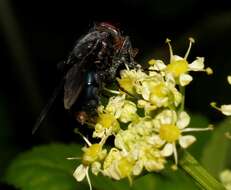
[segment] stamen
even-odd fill
[[[213,72],[212,68],[208,67],[205,69],[205,71],[208,75],[212,75],[213,73]]]
[[[78,157],[69,157],[65,159],[69,160],[80,160],[82,158]]]
[[[191,49],[193,43],[195,43],[195,40],[191,37],[190,36],[189,41],[190,41],[188,49],[184,57],[185,61],[186,60],[188,56]]]
[[[95,123],[90,123],[92,122],[85,121],[84,124],[88,124],[87,125],[94,128],[95,127]]]
[[[217,103],[215,102],[211,102],[210,105],[212,107],[219,111],[221,111],[221,110],[218,106],[217,108]]]
[[[114,94],[118,95],[122,93],[119,91],[109,89],[105,87],[103,87],[103,91],[104,90],[113,94]]]
[[[186,128],[181,130],[181,132],[187,132],[200,131],[204,131],[213,130],[214,129],[213,125],[210,124],[207,128]]]
[[[74,130],[75,133],[80,135],[84,140],[87,144],[89,146],[91,146],[92,145],[88,139],[80,132],[79,131],[76,127]]]
[[[105,134],[104,139],[103,137],[99,143],[100,145],[104,145],[106,141],[109,136],[109,135],[106,136]]]
[[[166,43],[167,43],[169,47],[170,57],[170,63],[171,61],[173,56],[173,52],[171,44],[170,45],[171,40],[167,38],[165,42]]]
[[[176,166],[178,163],[178,159],[176,147],[175,141],[173,144],[172,142],[173,150],[174,158]]]
[[[87,167],[86,174],[87,181],[89,185],[90,190],[92,190],[92,186],[91,183],[88,171],[89,169],[89,167]]]
[[[178,168],[179,167],[175,164],[174,163],[171,167],[172,170],[176,171]]]
[[[129,70],[129,68],[127,64],[125,63],[126,70]]]

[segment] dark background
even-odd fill
[[[158,0],[137,0],[91,1],[87,0],[81,1],[36,1],[0,0],[0,79],[1,83],[0,98],[0,168],[5,167],[10,160],[17,153],[30,148],[35,145],[56,141],[63,142],[70,142],[77,139],[69,125],[67,113],[63,110],[62,97],[61,95],[39,131],[32,137],[31,130],[40,112],[51,95],[53,90],[58,83],[60,76],[56,69],[57,63],[65,59],[73,47],[74,43],[79,37],[87,32],[94,22],[107,21],[119,25],[124,34],[130,36],[133,46],[139,49],[139,53],[136,58],[138,62],[143,63],[154,57],[165,59],[169,57],[168,49],[164,42],[167,37],[172,40],[172,45],[176,54],[184,55],[188,47],[188,37],[193,36],[196,41],[188,60],[193,61],[196,56],[205,56],[205,65],[214,68],[214,76],[208,76],[203,73],[197,73],[192,84],[186,90],[186,106],[189,111],[206,115],[212,123],[219,121],[224,118],[217,112],[210,108],[209,104],[212,100],[221,103],[231,103],[231,87],[227,84],[226,76],[231,73],[231,8],[229,0],[209,1],[190,0],[186,1]]]

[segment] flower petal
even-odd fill
[[[231,116],[231,104],[227,105],[222,105],[221,108],[220,108],[222,113],[227,116]]]
[[[146,139],[149,144],[153,145],[162,146],[165,142],[165,141],[161,139],[159,135],[153,135],[146,138]]]
[[[188,126],[190,122],[190,118],[188,114],[187,113],[183,111],[183,112],[180,113],[178,117],[177,126],[178,128],[183,129],[187,126]]]
[[[166,73],[166,77],[165,75],[166,79],[166,83],[168,84],[172,84],[170,85],[175,86],[176,82],[174,76],[170,73]]]
[[[93,164],[91,166],[91,170],[93,174],[97,176],[98,174],[101,170],[101,163],[99,162],[93,162]]]
[[[149,68],[151,70],[160,71],[164,71],[162,70],[166,69],[166,66],[162,60],[152,60],[152,64],[153,63]],[[152,75],[151,72],[150,75]],[[150,62],[149,63],[150,65]]]
[[[74,178],[79,182],[83,180],[85,178],[86,174],[87,167],[86,167],[82,164],[80,165],[76,168],[76,169],[73,174]]]
[[[227,76],[228,83],[231,85],[231,75],[229,76]]]
[[[171,58],[175,61],[184,60],[184,58],[180,56],[176,55],[175,55]]]
[[[163,124],[171,124],[175,123],[177,119],[177,115],[175,111],[173,110],[165,110],[163,111],[159,114],[157,115],[156,119],[160,120],[160,123]]]
[[[180,137],[179,142],[180,146],[183,148],[187,148],[188,147],[196,141],[196,138],[194,136],[190,135],[188,135]]]
[[[204,67],[204,57],[197,57],[197,59],[190,64],[188,65],[191,72],[192,71],[203,71]]]
[[[143,169],[143,162],[144,161],[141,160],[137,161],[133,168],[133,175],[137,175],[136,176],[140,175]]]
[[[223,170],[220,174],[220,178],[221,182],[225,185],[231,185],[231,171],[227,169],[225,170]]]
[[[185,86],[189,84],[193,79],[192,76],[191,76],[188,74],[181,74],[179,78],[179,82],[181,86]]]
[[[162,150],[161,153],[163,156],[167,157],[173,154],[173,144],[169,143],[167,143]]]

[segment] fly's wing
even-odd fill
[[[52,95],[47,104],[42,111],[39,116],[32,130],[32,134],[34,134],[44,120],[47,114],[51,108],[60,92],[62,91],[64,85],[64,105],[65,109],[70,109],[70,108],[74,103],[78,97],[83,87],[84,77],[84,75],[86,71],[86,64],[85,62],[88,56],[91,55],[98,45],[101,38],[102,38],[101,34],[97,31],[94,31],[89,33],[83,37],[78,41],[77,42],[67,61],[65,62],[64,63],[64,67],[68,68],[67,72],[64,71],[65,75],[60,83],[55,89]]]
[[[51,97],[46,105],[41,112],[33,128],[32,129],[32,134],[34,134],[37,130],[41,124],[44,120],[47,114],[51,108],[55,101],[57,97],[63,88],[64,81],[63,79],[60,83],[55,89]]]
[[[100,42],[103,37],[98,31],[95,31],[88,34],[78,41],[69,58],[66,64],[74,65],[68,70],[65,77],[64,92],[64,105],[65,109],[69,110],[74,103],[75,103],[81,92],[84,84],[85,73],[89,70],[87,69],[91,66],[88,64],[94,64],[92,63],[88,63],[87,60],[88,57],[94,54],[94,51],[97,49]]]
[[[75,102],[79,96],[79,95],[82,90],[84,83],[84,76],[85,72],[83,62],[82,65],[78,64],[73,65],[72,67],[67,73],[65,77],[64,92],[64,108],[66,109],[70,109],[71,107]]]

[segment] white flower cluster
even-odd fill
[[[177,149],[178,145],[183,148],[190,146],[197,139],[191,135],[185,135],[185,133],[193,131],[202,131],[212,129],[210,128],[187,128],[190,122],[190,116],[183,110],[184,100],[184,96],[183,92],[178,90],[189,84],[192,79],[192,75],[189,75],[189,71],[205,71],[211,75],[212,71],[210,68],[204,69],[204,58],[199,57],[189,65],[187,58],[193,41],[190,37],[190,46],[184,58],[173,54],[169,39],[167,41],[170,51],[170,63],[166,64],[162,61],[153,59],[149,62],[150,66],[147,72],[140,70],[123,70],[118,81],[121,91],[118,91],[117,95],[110,98],[106,106],[100,105],[98,108],[98,116],[92,137],[100,139],[100,143],[92,144],[84,137],[85,140],[89,146],[83,148],[82,164],[74,171],[74,176],[78,181],[82,181],[86,176],[91,187],[88,171],[90,167],[93,174],[97,175],[98,173],[116,180],[127,178],[132,182],[132,177],[140,175],[145,170],[149,172],[157,172],[164,169],[168,157],[173,155],[176,167],[178,162],[177,153]],[[109,136],[114,136],[114,145],[109,149],[103,148]]]
[[[227,190],[231,190],[231,171],[229,170],[225,170],[221,172],[219,178],[220,176],[220,180]]]
[[[211,106],[220,111],[221,111],[221,113],[227,116],[231,116],[231,104],[226,104],[222,105],[219,107],[217,107],[216,102],[212,102],[211,105]],[[227,76],[227,80],[230,85],[231,85],[231,75],[229,76]]]

